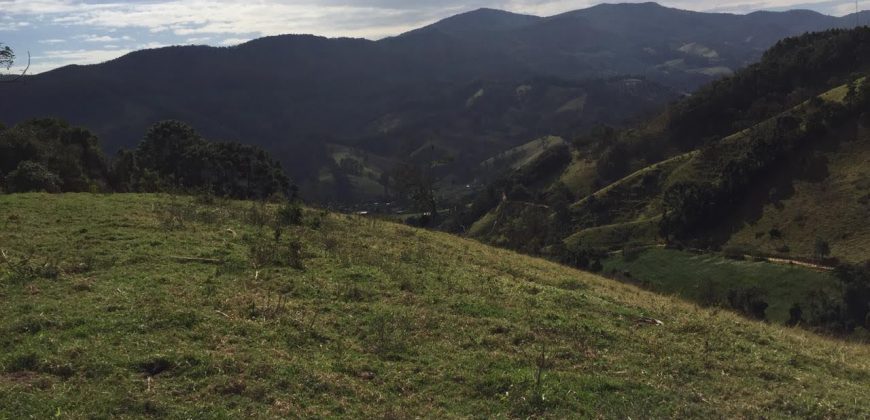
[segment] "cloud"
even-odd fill
[[[90,34],[84,35],[79,35],[74,38],[84,42],[103,43],[112,42],[127,41],[131,41],[134,39],[129,36],[111,37],[113,36],[102,35],[102,36]]]
[[[35,74],[71,64],[79,64],[83,65],[100,63],[111,60],[133,51],[133,49],[111,48],[102,48],[98,49],[81,49],[49,50],[33,56],[30,72]]]
[[[228,38],[221,41],[220,41],[219,45],[226,46],[232,46],[241,44],[250,41],[250,39],[246,38]]]
[[[398,34],[431,23],[448,16],[482,7],[487,7],[543,16],[584,8],[603,1],[642,1],[638,0],[260,0],[254,1],[232,0],[0,0],[0,38],[7,43],[30,49],[35,53],[35,70],[46,69],[53,65],[75,62],[89,63],[116,57],[137,48],[179,44],[233,45],[262,36],[293,33],[307,33],[335,37],[344,36],[377,39]],[[847,1],[817,0],[660,0],[666,6],[699,11],[717,11],[741,13],[762,9],[779,10],[795,7],[810,8],[831,14],[844,15],[854,11],[854,3]],[[46,51],[52,44],[63,44],[67,49]],[[859,0],[863,9],[870,9],[870,0]],[[41,58],[37,65],[36,54]]]
[[[206,36],[204,37],[196,37],[188,38],[184,41],[189,44],[203,44],[211,40],[212,38],[213,37]]]
[[[30,23],[25,21],[17,22],[12,22],[6,21],[4,22],[0,22],[0,31],[17,31],[30,26]]]

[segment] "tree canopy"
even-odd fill
[[[33,119],[7,129],[0,128],[0,185],[10,192],[42,191],[53,192],[109,191],[126,192],[199,191],[208,190],[217,195],[236,198],[264,199],[276,194],[295,195],[295,190],[279,163],[258,147],[232,142],[208,142],[191,127],[179,121],[164,121],[153,125],[135,150],[122,150],[112,162],[103,155],[97,137],[87,129],[72,126],[58,119]]]
[[[5,67],[3,68],[9,69],[14,62],[15,56],[13,50],[9,47],[1,43],[0,44],[0,67]]]

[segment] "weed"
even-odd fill
[[[383,358],[389,360],[399,360],[408,349],[408,335],[409,323],[404,317],[396,313],[389,311],[378,311],[367,318],[368,329],[366,333],[366,340],[368,341],[371,351]]]
[[[256,270],[269,266],[290,267],[297,269],[304,269],[302,249],[302,244],[299,240],[295,239],[280,241],[269,241],[259,236],[255,236],[249,239],[248,248],[248,258],[252,267]]]
[[[276,215],[276,221],[279,226],[294,226],[301,225],[303,220],[303,214],[301,206],[297,203],[293,202],[287,202],[280,207]]]
[[[265,203],[259,202],[252,202],[249,207],[246,214],[246,222],[251,225],[259,229],[261,229],[271,221]]]

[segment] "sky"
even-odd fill
[[[314,34],[332,37],[357,37],[376,39],[399,34],[459,13],[485,7],[543,16],[584,8],[602,2],[594,0],[126,0],[0,0],[0,43],[11,46],[18,55],[17,64],[7,72],[20,72],[27,61],[27,52],[31,55],[31,75],[69,64],[93,64],[119,57],[131,51],[173,45],[197,45],[230,46],[263,36],[283,34]],[[855,11],[855,1],[807,0],[663,0],[660,4],[688,10],[745,13],[758,10],[812,9],[827,14],[841,16]],[[870,0],[859,0],[861,10],[870,9]]]

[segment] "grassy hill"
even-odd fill
[[[373,417],[706,417],[785,417],[858,418],[870,416],[865,394],[870,382],[870,347],[824,339],[798,330],[757,323],[726,312],[712,311],[551,263],[451,236],[371,219],[305,210],[302,225],[283,228],[279,236],[271,225],[277,208],[242,202],[213,202],[154,195],[26,195],[0,195],[0,330],[0,418],[47,417]]]

